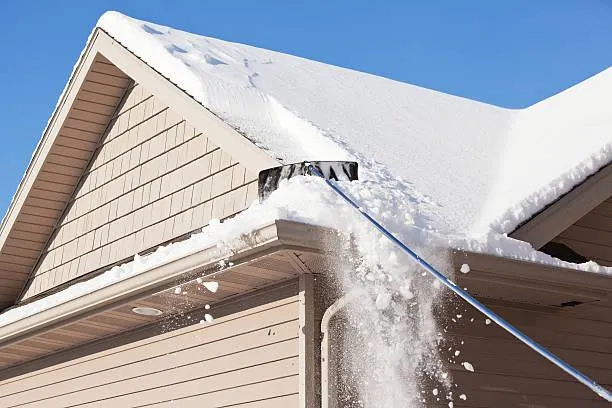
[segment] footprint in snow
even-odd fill
[[[255,73],[248,75],[248,81],[250,85],[254,88],[256,88],[256,86],[254,80],[255,78],[259,76],[259,75],[256,71]]]
[[[173,55],[178,53],[183,54],[187,53],[187,50],[184,49],[174,44],[172,44],[166,47],[166,49]]]
[[[223,61],[208,54],[205,54],[204,57],[205,60],[208,64],[213,65],[229,65]]]
[[[149,34],[160,35],[164,34],[164,33],[146,24],[143,24],[142,27],[143,30]]]

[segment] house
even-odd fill
[[[365,181],[344,185],[373,214],[428,255],[443,251],[454,266],[456,282],[537,341],[608,388],[612,387],[612,120],[612,69],[533,106],[518,111],[500,108],[373,76],[256,48],[194,35],[110,12],[101,17],[73,71],[3,221],[0,240],[0,407],[280,407],[355,406],[350,381],[337,368],[345,364],[342,335],[344,289],[332,278],[339,263],[337,248],[352,244],[337,232],[354,231],[350,211],[334,201],[318,180],[297,180],[280,188],[266,203],[250,206],[258,197],[258,175],[261,170],[301,160],[357,160]],[[423,385],[425,406],[486,407],[605,407],[609,404],[457,300],[437,315],[443,336],[438,351],[452,382],[445,391]]]

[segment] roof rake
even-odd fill
[[[532,339],[498,315],[453,282],[413,251],[371,216],[334,181],[352,181],[358,179],[358,166],[356,162],[329,162],[315,161],[290,164],[261,171],[259,175],[259,197],[262,201],[278,188],[281,181],[298,176],[315,176],[323,179],[326,184],[338,195],[381,233],[415,261],[420,266],[449,289],[523,343],[607,401],[612,402],[612,392],[603,387]]]

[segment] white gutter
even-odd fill
[[[165,290],[174,286],[181,280],[193,280],[204,273],[209,278],[234,268],[228,268],[221,271],[216,267],[219,259],[229,259],[218,252],[218,247],[214,244],[206,248],[192,252],[146,271],[126,278],[110,285],[10,323],[0,328],[0,348],[38,334],[51,330],[55,327],[77,321],[115,305],[128,303]],[[308,250],[318,250],[316,241],[321,239],[320,228],[294,222],[278,220],[255,230],[249,235],[253,238],[247,244],[246,239],[242,241],[243,245],[235,249],[230,259],[237,266],[285,248]]]

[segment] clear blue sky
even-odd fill
[[[0,111],[2,147],[0,154],[0,214],[4,213],[76,60],[98,18],[105,10],[115,9],[135,17],[214,37],[250,44],[356,69],[506,107],[523,107],[556,93],[612,65],[612,0],[572,0],[363,1],[315,1],[149,0],[135,1],[102,0],[54,1],[0,0],[0,23],[2,35],[2,54],[0,68],[2,103]]]

